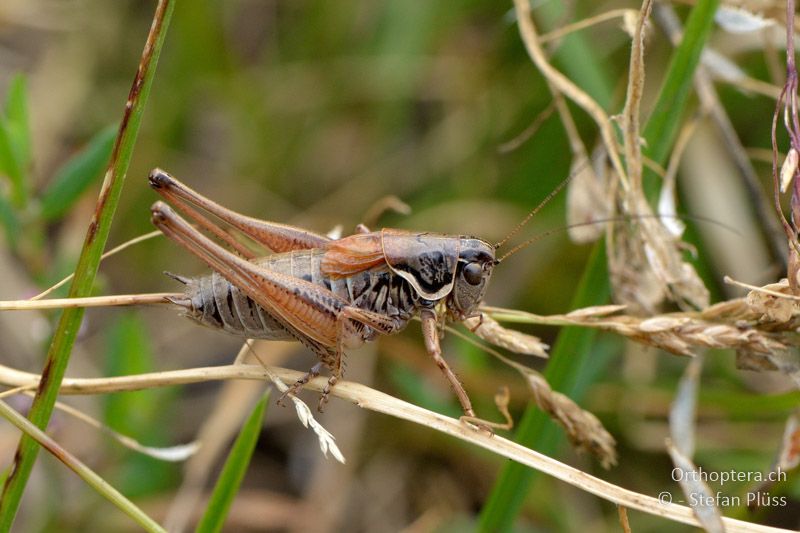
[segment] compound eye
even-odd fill
[[[464,266],[462,273],[465,280],[471,285],[476,285],[480,284],[483,278],[483,273],[482,268],[480,264],[476,262],[471,262]]]

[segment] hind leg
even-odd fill
[[[360,324],[371,328],[383,334],[389,334],[401,328],[402,324],[395,319],[381,314],[351,306],[342,308],[337,317],[337,342],[335,352],[330,354],[326,364],[331,370],[331,375],[326,385],[323,389],[321,398],[317,409],[322,412],[324,406],[328,401],[330,392],[343,375],[345,363],[344,342],[347,335],[353,333],[348,331],[348,327],[354,324]]]
[[[330,360],[328,366],[331,370],[331,374],[325,386],[322,391],[318,406],[318,411],[323,412],[324,406],[328,403],[330,392],[343,375],[344,371],[344,364],[345,356],[340,342],[337,343],[336,353],[330,355]]]
[[[310,380],[318,376],[323,365],[323,363],[319,362],[312,367],[303,377],[298,380],[283,393],[276,403],[279,405],[284,406],[284,400],[287,395],[295,396]]]

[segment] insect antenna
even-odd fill
[[[500,241],[492,246],[496,249],[502,246],[522,229],[530,220],[533,216],[553,199],[571,180],[577,173],[577,171],[571,173],[554,189],[533,209],[529,212],[517,226],[505,237]]]
[[[685,220],[691,220],[713,224],[739,235],[742,234],[735,228],[717,220],[702,216],[685,214],[679,215],[643,214],[637,215],[632,213],[632,215],[613,217],[591,221],[571,224],[558,228],[548,230],[525,241],[515,246],[494,262],[497,264],[526,247],[544,238],[559,232],[566,231],[573,228],[591,226],[603,223],[610,223],[629,222],[632,220],[656,218],[660,219],[671,218]]]

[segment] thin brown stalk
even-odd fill
[[[613,127],[609,117],[599,104],[584,91],[578,87],[563,74],[552,66],[540,44],[538,33],[531,17],[531,5],[527,0],[515,0],[515,7],[520,35],[531,59],[544,76],[561,92],[585,110],[594,120],[598,126],[605,145],[615,170],[626,184],[627,182],[626,174],[619,155],[619,151]]]
[[[134,245],[156,237],[162,235],[160,231],[156,230],[139,236],[122,243],[101,255],[101,262],[107,258],[112,256]],[[74,273],[69,275],[51,287],[29,299],[32,300],[39,300],[47,296],[70,281],[74,278]]]
[[[629,76],[625,106],[622,115],[624,146],[628,175],[631,184],[635,190],[641,189],[642,166],[641,151],[640,122],[639,118],[641,101],[644,87],[644,29],[652,8],[652,0],[644,0],[633,37],[629,68]]]
[[[147,294],[116,295],[78,298],[67,298],[39,300],[0,301],[0,311],[58,309],[141,305],[170,304],[170,298],[182,298],[184,293],[152,293]]]
[[[539,38],[539,42],[544,44],[556,40],[560,39],[570,34],[610,20],[624,17],[630,13],[637,13],[634,9],[613,9],[585,19],[569,24],[560,27],[554,30],[541,35]]]
[[[655,498],[623,488],[600,479],[499,436],[477,431],[456,419],[435,413],[356,383],[342,381],[331,391],[331,395],[351,402],[363,408],[397,417],[449,435],[530,467],[618,505],[637,510],[689,525],[700,525],[690,507],[660,501]],[[264,367],[253,365],[230,365],[219,367],[211,367],[108,378],[65,378],[60,391],[65,394],[97,394],[217,380],[238,379],[266,380],[269,372]],[[16,370],[0,365],[0,382],[12,386],[27,386],[37,383],[41,376]],[[775,532],[784,530],[723,517],[728,532]],[[272,368],[268,370],[286,383],[293,383],[305,373],[281,368]],[[327,385],[327,378],[318,377],[310,381],[305,387],[319,392]]]
[[[772,254],[786,266],[785,249],[785,238],[779,223],[773,215],[773,209],[761,186],[761,181],[750,160],[754,156],[745,149],[726,111],[720,101],[717,92],[704,67],[699,65],[694,77],[694,84],[702,106],[708,113],[721,134],[728,152],[733,159],[743,180],[757,218],[764,228]],[[668,35],[671,42],[677,46],[682,30],[681,24],[671,5],[660,3],[654,6],[654,18]],[[777,99],[780,95],[780,88],[769,85],[773,88],[770,97]],[[766,159],[771,161],[771,151]]]

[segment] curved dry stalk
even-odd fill
[[[551,101],[545,109],[540,112],[529,126],[509,140],[500,144],[497,148],[497,152],[501,154],[509,153],[517,149],[527,141],[539,130],[541,126],[552,114],[555,110],[555,103]]]
[[[771,295],[777,298],[800,301],[800,297],[792,294],[788,294],[768,289],[764,287],[760,287],[736,280],[727,275],[723,277],[724,283],[729,284],[760,293]]]
[[[758,174],[755,170],[751,161],[756,155],[750,152],[744,147],[740,138],[720,100],[717,91],[707,73],[705,67],[701,65],[695,73],[694,80],[697,94],[703,109],[707,111],[721,135],[727,149],[740,173],[756,214],[768,237],[767,241],[774,256],[786,265],[784,235],[779,223],[776,219],[769,198],[765,195]],[[654,7],[654,19],[665,32],[674,46],[678,45],[683,29],[681,23],[672,6],[664,3],[657,3]],[[765,82],[758,81],[758,87],[743,79],[738,83],[743,89],[764,94],[767,88],[760,84],[769,85],[769,97],[778,100],[781,88]],[[772,152],[767,150],[763,160],[772,162]]]
[[[541,35],[539,38],[539,43],[547,43],[564,37],[570,34],[590,27],[604,22],[618,18],[623,18],[632,14],[636,15],[637,11],[633,9],[625,8],[613,9],[599,14],[558,28],[554,30]]]
[[[591,116],[598,126],[609,156],[617,173],[624,184],[628,182],[626,173],[619,154],[618,146],[612,125],[609,116],[595,100],[550,64],[544,51],[541,47],[538,34],[532,21],[530,1],[525,0],[515,0],[515,8],[520,35],[533,62],[542,73],[558,90],[571,99],[582,108]]]
[[[179,462],[184,461],[196,453],[200,446],[200,442],[196,440],[187,444],[163,447],[146,446],[135,439],[114,430],[110,427],[95,418],[72,406],[57,401],[55,405],[56,409],[93,427],[116,441],[123,446],[133,451],[161,460],[169,462]],[[36,386],[30,385],[13,388],[0,393],[0,402],[8,397],[23,394],[33,397]]]
[[[640,191],[642,186],[642,173],[640,123],[640,106],[644,89],[644,29],[652,8],[652,0],[645,0],[638,17],[632,43],[629,68],[629,77],[625,105],[622,115],[622,122],[625,156],[630,183],[635,191]]]
[[[658,499],[617,486],[496,435],[491,436],[475,430],[455,419],[430,411],[357,383],[342,381],[331,391],[332,395],[349,401],[363,408],[386,414],[431,428],[548,474],[580,489],[622,506],[694,526],[700,525],[689,506],[661,503]],[[230,365],[228,366],[197,368],[184,370],[106,378],[65,378],[62,383],[61,394],[98,394],[217,380],[238,379],[266,380],[269,376],[264,367],[253,365]],[[0,383],[12,386],[28,386],[37,384],[40,376],[0,365]],[[728,518],[722,518],[728,532],[775,532],[784,530]],[[268,370],[286,383],[293,383],[305,373],[287,369],[274,367]],[[327,383],[327,378],[318,377],[310,381],[305,387],[320,392]]]
[[[131,239],[115,247],[101,255],[100,261],[102,262],[105,259],[134,245],[156,237],[162,235],[160,231],[156,230]],[[50,294],[73,279],[75,273],[72,273],[49,288],[33,297],[29,300],[39,300]]]
[[[519,372],[530,388],[537,406],[550,416],[552,420],[560,425],[573,445],[580,451],[588,451],[596,457],[605,469],[617,464],[616,441],[593,413],[584,410],[568,396],[552,389],[542,374],[504,356],[497,351],[450,327],[445,327],[448,331],[465,341],[482,350]],[[506,410],[505,415],[512,424],[514,424]],[[492,321],[492,319],[484,316],[483,321]]]
[[[48,451],[56,458],[80,477],[91,487],[139,524],[146,532],[166,532],[163,528],[122,494],[80,460],[66,450],[55,440],[33,424],[3,401],[0,401],[0,416],[18,428],[23,434],[27,435]]]

